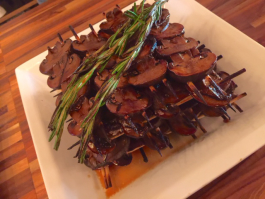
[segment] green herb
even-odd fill
[[[101,66],[100,71],[103,71],[111,56],[118,55],[121,59],[112,72],[113,77],[104,83],[98,92],[95,97],[95,102],[83,122],[81,126],[83,129],[79,150],[78,158],[80,163],[83,163],[85,159],[86,149],[88,143],[93,130],[95,119],[100,107],[103,106],[110,95],[116,89],[122,74],[129,69],[133,61],[138,55],[143,45],[145,40],[149,34],[154,23],[160,19],[162,5],[168,0],[158,0],[151,6],[144,9],[144,0],[137,9],[135,4],[132,11],[126,11],[125,13],[130,19],[113,35],[109,39],[105,45],[103,46],[86,60],[80,70],[92,68],[86,74],[78,78],[78,74],[74,76],[62,98],[61,102],[56,109],[51,120],[49,127],[52,132],[49,141],[51,141],[56,135],[56,139],[54,148],[57,150],[59,146],[63,130],[63,126],[68,114],[68,112],[71,106],[76,100],[78,91],[89,81],[96,70]],[[126,51],[126,44],[132,37],[138,35],[137,43]],[[120,33],[123,33],[121,37],[117,38]]]

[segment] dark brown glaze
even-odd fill
[[[131,87],[128,87],[123,89],[121,88],[116,89],[107,102],[106,105],[110,112],[122,115],[126,115],[138,112],[144,110],[149,107],[150,103],[148,98]]]
[[[178,36],[171,40],[162,40],[162,46],[158,46],[156,50],[161,56],[168,56],[177,53],[183,52],[189,50],[198,46],[198,42],[195,39],[191,38],[185,38]]]
[[[167,28],[163,31],[163,29],[161,28],[152,28],[151,32],[149,33],[152,35],[158,40],[169,39],[171,39],[179,35],[182,35],[184,32],[184,26],[182,24],[176,23],[170,23]]]
[[[53,74],[48,77],[47,81],[47,85],[51,88],[55,89],[56,88],[60,88],[62,77],[64,70],[68,61],[68,55],[66,54],[64,54],[59,62],[56,63],[53,68]]]
[[[147,57],[147,58],[142,60],[142,61],[137,63],[136,69],[138,73],[137,75],[129,77],[128,83],[135,86],[147,86],[147,87],[155,84],[161,82],[161,81],[164,77],[167,71],[167,65],[168,65],[167,61],[163,60],[156,61],[153,57]]]
[[[189,53],[177,54],[171,55],[171,60],[172,58],[173,63],[170,63],[168,69],[169,67],[170,74],[172,77],[178,81],[185,83],[190,81],[195,82],[203,78],[212,71],[215,65],[216,61],[216,55],[212,53],[206,52],[208,53],[204,53],[200,58],[199,56],[195,57],[191,57]]]
[[[64,54],[68,54],[70,52],[72,44],[72,40],[69,39],[65,40],[63,44],[59,43],[61,42],[57,42],[53,48],[49,50],[48,49],[48,54],[45,59],[41,62],[39,70],[40,70],[40,72],[46,75],[52,75],[53,73],[53,67],[57,64],[55,63],[59,62]]]
[[[95,51],[102,47],[106,42],[106,40],[98,37],[92,32],[87,35],[82,35],[80,36],[80,40],[75,40],[73,43],[73,49],[77,51],[78,52],[84,52],[90,54],[90,53]]]

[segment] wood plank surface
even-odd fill
[[[53,46],[57,39],[56,36],[57,32],[61,33],[64,39],[72,35],[68,28],[70,24],[79,32],[87,28],[89,23],[93,24],[103,19],[102,11],[112,10],[117,3],[123,8],[134,0],[51,0],[42,4],[1,26],[0,27],[0,199],[19,198],[31,199],[40,198],[47,198],[47,194],[45,188],[23,107],[14,70],[18,66],[42,52],[49,46]],[[188,198],[193,199],[203,198],[220,199],[226,198],[233,199],[243,198],[265,199],[265,146],[251,156]],[[265,46],[265,0],[196,0],[201,4],[264,46]]]

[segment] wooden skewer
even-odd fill
[[[176,99],[179,99],[176,93],[169,82],[168,82],[166,78],[162,80],[162,81],[166,87],[170,90]]]
[[[198,137],[194,134],[191,135],[194,140],[198,139],[196,138]]]
[[[59,93],[53,96],[54,97],[56,97],[62,94],[62,92]]]
[[[241,113],[243,112],[243,111],[240,106],[238,106],[235,102],[231,104]]]
[[[221,55],[217,56],[217,61],[223,58],[223,57],[224,56]]]
[[[230,109],[232,109],[236,114],[236,111],[230,103],[227,105]]]
[[[47,48],[49,52],[49,53],[53,54],[53,51],[49,45]]]
[[[176,103],[174,106],[179,106],[193,99],[193,97],[189,95],[189,96]]]
[[[70,25],[69,27],[74,36],[75,36],[76,40],[80,41],[80,38],[77,34],[73,27]]]
[[[240,75],[245,72],[246,72],[246,69],[244,68],[230,75],[219,82],[219,84],[221,84],[234,78]]]
[[[214,87],[216,91],[218,91],[223,97],[225,100],[227,97],[227,93],[218,86],[216,82],[212,79],[210,75],[208,75],[205,77],[205,81],[206,79],[210,84],[210,85]],[[213,93],[215,94],[214,91]]]
[[[109,170],[109,166],[104,166],[106,167],[102,167],[101,169],[102,175],[104,176],[104,180],[105,186],[107,188],[113,187],[112,186]]]
[[[139,136],[139,133],[137,128],[135,124],[134,124],[129,116],[130,115],[127,115],[124,117],[134,130]]]
[[[203,48],[207,47],[203,44],[201,45],[197,48],[200,52]]]
[[[98,35],[91,24],[89,24],[89,26],[93,34],[98,38]]]
[[[116,7],[120,10],[121,10],[120,6],[117,4],[116,3]]]
[[[207,103],[200,92],[192,82],[187,82],[187,84],[192,91],[203,101],[203,103],[207,105]]]
[[[57,35],[62,45],[64,42],[64,41],[60,33],[57,33]]]
[[[73,121],[73,118],[70,118],[70,119],[65,122],[67,123],[71,121]]]
[[[67,149],[68,150],[70,150],[76,146],[80,144],[81,140],[78,141]]]
[[[140,151],[143,158],[144,162],[148,162],[148,159],[145,153],[143,148],[141,146]]]
[[[247,92],[246,94],[245,92],[241,94],[236,97],[229,102],[232,104],[236,101],[246,96],[247,96]]]
[[[207,133],[206,129],[204,128],[199,120],[199,119],[192,109],[193,108],[190,108],[190,112],[191,112],[194,118],[199,126],[199,128],[204,132],[202,133]]]

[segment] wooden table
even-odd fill
[[[18,66],[42,52],[49,46],[53,46],[56,40],[56,33],[59,32],[65,38],[72,36],[68,28],[70,24],[79,32],[87,28],[89,23],[93,24],[103,19],[102,12],[112,9],[118,3],[122,8],[135,0],[51,0],[29,11],[0,27],[0,198],[47,198],[47,195],[36,155],[24,111],[14,70]],[[265,198],[265,146],[235,167],[190,197],[188,199],[209,198],[233,198],[237,199],[250,198]],[[265,46],[265,4],[264,0],[197,0],[203,5],[234,26],[261,44]]]

